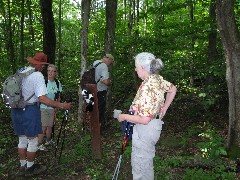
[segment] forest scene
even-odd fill
[[[160,139],[156,146],[156,155],[154,159],[154,172],[156,180],[193,180],[197,179],[208,180],[234,180],[239,178],[240,166],[240,37],[239,29],[240,25],[240,0],[91,0],[40,0],[36,1],[28,0],[0,0],[0,7],[0,90],[2,94],[5,79],[16,72],[20,67],[28,66],[27,57],[33,57],[36,52],[44,52],[48,57],[48,62],[57,66],[59,79],[63,87],[62,98],[63,103],[70,94],[72,98],[72,108],[67,112],[58,109],[53,134],[55,145],[48,146],[46,151],[37,151],[36,161],[47,166],[47,170],[42,174],[30,178],[18,176],[19,160],[17,152],[18,138],[14,133],[9,109],[0,99],[0,179],[60,179],[105,180],[112,178],[121,153],[123,138],[121,130],[121,125],[113,116],[113,109],[119,109],[127,113],[141,82],[136,73],[134,58],[139,52],[150,52],[163,61],[164,67],[160,74],[167,80],[177,86],[177,94],[163,119],[164,123]],[[115,61],[109,69],[112,84],[108,91],[107,99],[106,126],[100,129],[101,157],[96,156],[93,151],[92,143],[92,136],[89,125],[89,118],[91,114],[84,112],[84,102],[81,92],[80,81],[83,74],[92,64],[96,60],[100,60],[107,53],[113,54]],[[131,158],[131,141],[128,141],[127,146],[122,155],[122,160],[117,179],[125,180],[132,179]],[[42,73],[46,76],[46,68]],[[59,140],[58,146],[55,144]]]

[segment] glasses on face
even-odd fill
[[[48,70],[48,72],[52,72],[56,73],[56,70]]]

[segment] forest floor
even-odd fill
[[[64,131],[62,131],[60,138],[60,145],[56,151],[55,146],[48,147],[48,151],[38,151],[36,162],[47,166],[47,171],[40,175],[30,178],[18,176],[19,162],[17,154],[17,138],[14,134],[12,129],[10,123],[2,124],[0,129],[4,128],[5,129],[0,131],[8,139],[8,143],[4,145],[5,150],[1,154],[1,162],[0,179],[59,179],[81,179],[85,180],[92,179],[111,179],[120,156],[123,137],[120,131],[120,124],[114,119],[109,120],[109,124],[101,133],[102,155],[102,159],[96,159],[94,155],[91,152],[90,136],[88,132],[81,129],[77,121],[77,112],[71,112],[70,110],[67,124],[65,128],[66,135],[64,139],[64,144],[60,162],[59,158]],[[160,140],[157,145],[156,150],[156,157],[162,159],[179,156],[182,154],[190,154],[192,157],[200,151],[191,145],[187,146],[180,145],[179,142],[182,141],[183,135],[189,127],[195,124],[202,125],[208,121],[221,132],[222,136],[226,139],[228,121],[227,112],[213,110],[210,115],[206,113],[200,113],[194,114],[194,112],[187,114],[182,112],[188,112],[189,106],[180,106],[174,105],[169,111],[165,118],[165,123],[162,131]],[[131,146],[129,141],[127,148],[124,153],[118,177],[120,179],[128,180],[132,179],[130,159]],[[55,125],[55,141],[57,141],[63,117],[60,111],[58,119]],[[180,175],[184,173],[183,169],[179,168],[171,169],[171,173]],[[180,178],[168,178],[171,179],[182,179]],[[161,177],[156,178],[161,180]]]

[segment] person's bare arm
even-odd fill
[[[125,120],[126,120],[133,123],[138,124],[143,124],[147,125],[150,121],[151,119],[152,118],[143,116],[135,115],[123,114],[119,114],[118,121],[121,122]]]
[[[161,115],[161,118],[163,118],[163,117],[166,113],[166,112],[173,100],[176,94],[177,89],[176,86],[172,85],[174,86],[167,92],[166,99],[164,105],[161,109],[160,111]]]
[[[52,100],[46,96],[44,95],[39,97],[38,96],[38,100],[42,103],[50,107],[57,108],[66,109],[64,110],[69,109],[71,108],[71,104],[69,103],[65,103],[67,102],[62,103],[57,101]]]
[[[110,79],[104,79],[106,80],[101,80],[101,83],[106,84],[104,85],[110,86],[112,82],[111,81]]]

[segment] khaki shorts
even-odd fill
[[[40,111],[41,109],[41,118],[42,126],[53,127],[54,111],[54,109],[45,109],[41,108]]]

